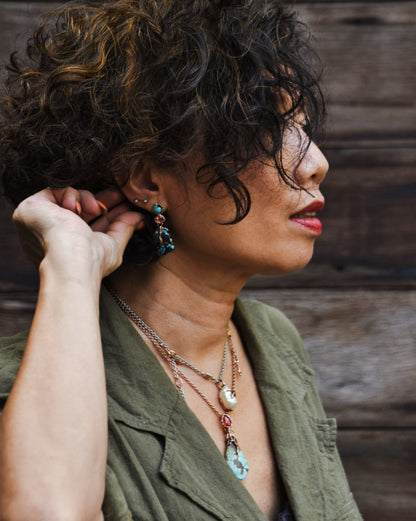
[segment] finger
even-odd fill
[[[132,236],[134,232],[143,220],[143,216],[135,212],[125,212],[122,214],[114,221],[110,224],[106,232],[107,235],[114,239],[114,240],[118,245],[120,251],[124,252],[128,242]]]
[[[124,194],[116,187],[112,187],[107,189],[100,191],[95,194],[97,200],[103,203],[106,207],[109,210],[114,207],[127,200]]]
[[[111,210],[103,215],[92,223],[91,227],[94,231],[98,231],[106,233],[109,227],[115,220],[119,219],[121,215],[127,213],[131,213],[139,217],[143,215],[138,212],[131,211],[131,210],[127,203],[124,202],[113,208]],[[137,217],[139,223],[141,219]]]
[[[80,190],[79,193],[80,202],[82,210],[82,218],[88,222],[98,217],[107,213],[107,209],[105,205],[98,200],[95,195],[88,191],[84,190]]]
[[[61,207],[69,210],[79,215],[81,214],[80,197],[78,191],[71,187],[67,187],[62,189],[52,189],[52,193],[53,193],[58,203]]]
[[[126,203],[127,201],[123,193],[115,187],[98,192],[94,196],[91,192],[80,190],[80,194],[82,210],[82,217],[88,222],[95,219],[100,216],[104,216],[111,210],[118,206],[122,202]],[[104,219],[102,223],[107,222]],[[105,225],[101,226],[105,228]]]
[[[83,218],[84,220],[88,222],[107,212],[107,208],[102,202],[98,201],[94,195],[90,191],[84,190],[77,190],[71,187],[67,187],[65,188],[52,191],[58,203],[62,207],[72,211]]]

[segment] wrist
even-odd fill
[[[42,260],[39,266],[39,274],[41,287],[46,286],[55,285],[61,288],[71,286],[81,288],[85,291],[89,292],[93,295],[98,295],[100,291],[102,276],[98,263],[91,262],[84,259],[76,259],[72,257],[62,259],[63,254],[57,257],[51,254],[47,253]]]

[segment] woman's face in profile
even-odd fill
[[[187,163],[184,176],[187,191],[174,175],[167,177],[167,209],[176,244],[175,256],[181,256],[186,263],[195,260],[203,265],[208,262],[210,267],[238,271],[243,275],[262,274],[282,274],[302,268],[308,263],[312,255],[315,240],[321,233],[320,224],[315,215],[323,206],[323,197],[318,188],[328,170],[327,159],[312,141],[299,164],[299,152],[301,144],[307,138],[299,123],[295,123],[285,134],[283,153],[283,167],[306,191],[292,188],[281,180],[274,164],[270,161],[253,161],[240,176],[250,193],[252,205],[249,214],[239,223],[232,225],[221,225],[234,219],[235,211],[233,201],[223,192],[215,192],[211,198],[206,194],[206,185],[198,183],[195,178],[195,172],[203,163],[202,155],[195,157]]]

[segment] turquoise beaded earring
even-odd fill
[[[169,231],[167,227],[163,226],[165,222],[165,218],[162,213],[163,209],[162,205],[156,203],[153,207],[153,211],[155,214],[154,221],[157,226],[156,231],[154,235],[154,240],[156,247],[156,254],[160,257],[174,250],[175,247],[171,236]]]

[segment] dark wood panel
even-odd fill
[[[18,293],[0,293],[0,338],[2,337],[11,336],[21,331],[29,329],[32,320],[37,298],[36,293],[22,292]]]
[[[416,21],[415,0],[372,0],[368,1],[364,0],[328,0],[328,2],[316,0],[295,0],[293,3],[297,11],[302,14],[305,20],[308,24],[330,23],[340,23],[364,25],[364,26],[375,25],[378,23],[387,25],[392,24],[412,24]]]
[[[326,182],[321,186],[328,202],[323,217],[325,226],[324,235],[317,245],[315,262],[327,262],[338,267],[354,266],[371,267],[375,270],[395,267],[397,278],[405,277],[407,271],[409,278],[415,278],[416,274],[412,272],[416,265],[416,231],[413,225],[414,205],[416,198],[416,149],[382,149],[378,150],[332,150],[326,152],[331,166]]]
[[[355,141],[371,136],[372,139],[384,139],[388,137],[397,139],[416,134],[416,106],[414,102],[414,93],[416,73],[416,56],[414,50],[416,46],[416,2],[385,2],[379,3],[353,2],[345,3],[333,2],[329,4],[298,5],[299,14],[310,24],[316,37],[317,45],[326,70],[325,83],[328,97],[329,113],[328,140]]]
[[[339,289],[345,288],[352,289],[400,289],[405,290],[416,289],[415,269],[404,269],[386,266],[376,266],[366,265],[360,262],[356,263],[347,261],[345,258],[341,259],[336,258],[332,261],[319,263],[314,261],[300,271],[283,276],[267,276],[257,275],[249,280],[246,287],[252,289],[277,289],[275,290],[312,288]]]
[[[304,340],[316,372],[318,386],[326,409],[329,415],[337,417],[341,426],[359,426],[364,425],[383,426],[416,426],[416,324],[414,317],[416,306],[416,291],[312,290],[255,290],[247,289],[242,292],[244,297],[257,299],[280,309],[296,324]]]
[[[0,291],[10,291],[18,289],[29,290],[33,290],[37,288],[38,284],[38,278],[36,269],[32,265],[25,257],[19,242],[18,236],[11,220],[12,209],[11,205],[7,204],[4,198],[0,197],[0,249],[1,253],[0,258]]]
[[[416,517],[416,430],[384,430],[378,431],[358,430],[356,431],[340,431],[338,437],[338,445],[353,493],[365,521],[413,521]]]
[[[0,2],[0,32],[2,39],[0,49],[0,64],[4,65],[10,53],[24,44],[27,39],[41,12],[51,8],[59,4],[40,2]]]
[[[360,5],[373,4],[379,4],[377,5],[386,4],[393,4],[392,0],[360,0],[362,1],[356,0],[302,0],[298,2],[294,0],[293,4],[297,5],[302,4],[302,5],[307,4],[307,5],[312,4],[312,5],[317,4],[338,4],[336,5],[343,4],[355,4],[359,3]],[[414,3],[415,0],[400,0],[400,4],[410,3]]]

